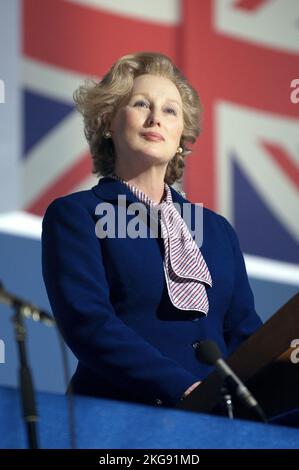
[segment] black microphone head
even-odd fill
[[[216,343],[210,340],[206,340],[204,341],[200,341],[197,348],[196,347],[198,359],[209,365],[214,365],[218,359],[221,359],[222,355],[220,350]]]

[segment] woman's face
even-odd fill
[[[114,118],[111,124],[112,137],[118,158],[125,158],[133,164],[132,157],[137,158],[142,158],[154,164],[167,164],[175,154],[179,145],[184,126],[183,119],[182,99],[178,90],[174,83],[170,80],[162,76],[149,74],[144,74],[134,79],[132,91],[126,103],[118,109]]]

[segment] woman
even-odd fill
[[[197,93],[167,57],[156,53],[139,53],[121,58],[99,83],[87,83],[75,92],[74,99],[84,118],[85,132],[91,151],[95,172],[102,177],[96,187],[57,199],[48,208],[43,221],[43,274],[52,309],[65,340],[80,362],[72,380],[73,389],[77,393],[172,407],[192,391],[210,371],[209,367],[197,360],[195,348],[196,342],[207,338],[216,341],[225,356],[230,353],[262,324],[256,314],[243,259],[234,230],[224,218],[207,209],[203,209],[203,223],[198,227],[195,204],[191,204],[171,186],[182,178],[188,142],[194,142],[199,133],[198,127],[200,107]],[[187,205],[191,211],[191,227],[180,212]],[[197,223],[195,232],[202,231],[202,244],[191,235],[191,228]],[[146,210],[133,213],[138,202]],[[153,230],[153,219],[157,230]]]

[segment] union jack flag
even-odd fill
[[[246,253],[294,262],[299,261],[298,163],[299,159],[299,107],[290,101],[290,82],[299,76],[299,1],[293,0],[149,0],[23,0],[23,94],[24,100],[23,207],[30,212],[42,215],[48,204],[57,196],[92,186],[98,181],[91,173],[91,160],[83,132],[82,120],[73,108],[72,93],[86,77],[100,78],[121,55],[143,50],[159,51],[170,56],[184,72],[201,96],[204,110],[203,131],[188,160],[184,183],[187,197],[195,202],[201,202],[228,217],[237,229],[243,249]]]

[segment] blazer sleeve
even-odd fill
[[[238,238],[235,231],[229,222],[224,217],[220,216],[230,242],[232,250],[234,269],[234,289],[229,307],[225,317],[224,326],[224,335],[228,350],[229,355],[244,341],[258,329],[263,323],[255,311],[254,298],[249,282],[243,255],[240,248]]]
[[[173,360],[165,356],[128,326],[117,316],[109,298],[109,288],[102,259],[101,244],[95,233],[95,223],[92,217],[82,205],[68,197],[55,200],[48,208],[43,220],[42,243],[42,262],[43,276],[51,306],[61,332],[66,342],[79,360],[96,373],[99,372],[117,387],[131,393],[132,397],[141,396],[154,403],[158,399],[168,407],[176,404],[185,390],[198,379]]]

